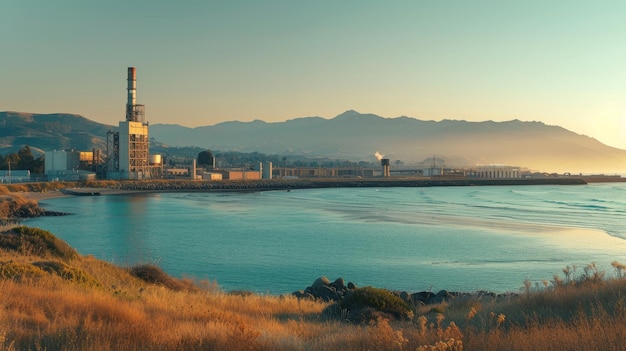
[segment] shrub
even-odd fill
[[[193,283],[186,281],[182,281],[174,278],[165,273],[161,268],[151,264],[144,264],[140,265],[137,265],[130,268],[130,273],[136,277],[148,283],[164,286],[170,289],[178,291],[183,290],[195,290]]]
[[[26,199],[17,194],[9,194],[0,197],[0,219],[6,220],[16,218],[27,218],[41,215],[43,210],[39,207],[36,201]]]
[[[37,267],[27,263],[20,263],[12,261],[6,262],[0,262],[0,278],[5,279],[20,280],[24,278],[30,278],[41,277],[46,274],[43,270]]]
[[[376,288],[368,287],[357,288],[351,291],[340,303],[341,308],[346,309],[352,313],[359,313],[366,312],[365,315],[356,318],[356,320],[377,318],[376,313],[372,314],[371,311],[367,312],[367,310],[372,309],[392,316],[398,319],[411,319],[412,313],[407,303],[398,296],[385,289]]]
[[[59,239],[49,232],[38,228],[32,228],[21,226],[12,229],[9,233],[0,234],[0,247],[16,251],[28,255],[32,254],[42,257],[56,257],[66,261],[78,256],[77,252],[65,242]]]
[[[74,267],[69,266],[63,262],[55,261],[43,261],[33,263],[34,266],[39,268],[49,273],[57,275],[63,279],[68,281],[73,282],[89,287],[101,287],[101,285],[94,277],[82,270]]]

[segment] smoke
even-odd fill
[[[382,158],[383,160],[384,155],[382,154],[378,151],[375,152],[375,156],[379,162]]]

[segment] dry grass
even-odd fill
[[[32,200],[28,200],[21,195],[16,193],[9,193],[5,186],[0,186],[0,223],[7,223],[15,220],[17,215],[27,213],[31,210],[38,207],[37,202]]]
[[[500,300],[475,298],[413,308],[410,320],[391,320],[379,317],[367,323],[354,324],[324,312],[329,305],[321,302],[286,297],[224,292],[214,283],[176,279],[149,265],[124,268],[67,250],[60,241],[49,233],[29,228],[16,228],[0,237],[0,275],[0,350],[331,350],[620,350],[626,337],[626,279],[598,280],[591,274],[570,282],[550,285],[544,290]],[[32,250],[32,239],[44,246],[45,250]]]

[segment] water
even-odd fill
[[[613,273],[610,263],[614,261],[626,263],[626,184],[611,183],[580,186],[537,186],[319,189],[246,193],[166,193],[114,196],[56,198],[41,203],[46,209],[73,213],[64,217],[43,217],[30,220],[25,224],[46,229],[65,240],[82,254],[89,254],[118,264],[155,263],[171,274],[215,281],[225,290],[243,289],[263,293],[281,294],[303,289],[319,276],[342,277],[357,284],[411,291],[447,289],[461,291],[489,290],[497,292],[518,291],[525,279],[537,282],[549,280],[567,266],[577,265],[581,275],[584,266],[592,262],[609,274]]]

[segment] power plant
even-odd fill
[[[271,162],[260,162],[256,164],[242,164],[238,167],[231,165],[217,165],[215,159],[212,155],[210,160],[197,164],[195,159],[190,166],[188,162],[178,164],[169,159],[165,167],[164,158],[158,154],[149,154],[149,125],[145,118],[145,106],[137,103],[137,71],[135,67],[127,67],[127,97],[125,109],[125,119],[119,122],[118,131],[108,131],[106,139],[106,151],[103,156],[100,150],[94,148],[91,152],[73,150],[54,150],[45,152],[45,175],[48,180],[90,180],[98,178],[117,180],[138,180],[158,178],[211,180],[234,179],[248,180],[281,178],[285,179],[294,178],[373,177],[378,176],[389,178],[393,172],[395,177],[402,176],[415,176],[440,177],[445,175],[443,166],[436,167],[434,156],[432,167],[413,169],[397,167],[391,171],[390,160],[377,151],[374,156],[380,161],[380,170],[354,165],[346,167],[286,167],[274,167]],[[489,165],[462,172],[469,177],[492,178],[521,178],[520,168],[503,165]]]
[[[136,67],[129,67],[127,78],[127,92],[126,115],[125,121],[119,122],[119,132],[110,131],[107,135],[107,157],[108,161],[106,175],[106,179],[147,179],[156,176],[155,171],[160,169],[160,164],[151,163],[149,151],[149,126],[145,119],[145,106],[136,103],[137,86]]]

